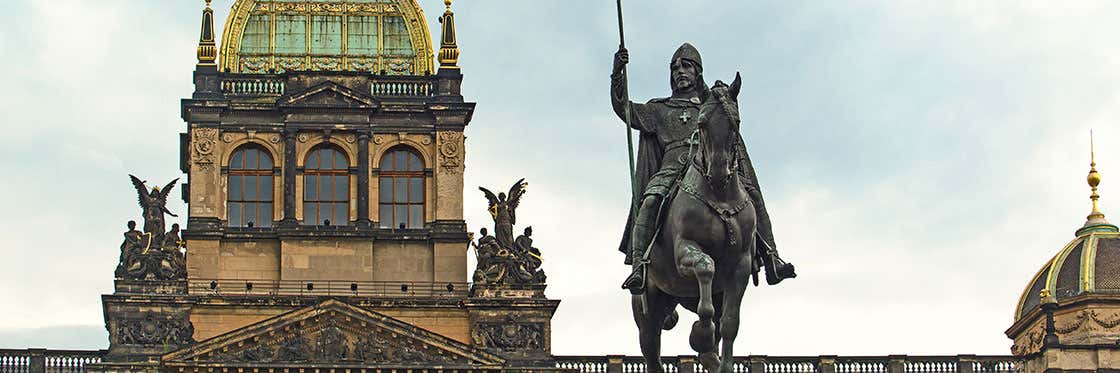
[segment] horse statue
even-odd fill
[[[678,183],[676,194],[662,214],[664,222],[648,251],[649,268],[644,293],[633,296],[632,303],[634,317],[639,329],[640,346],[649,372],[659,373],[663,371],[660,359],[661,331],[671,329],[677,321],[676,306],[680,305],[698,315],[699,320],[692,325],[689,341],[707,372],[731,373],[733,366],[733,345],[739,329],[741,302],[751,277],[757,274],[755,229],[756,213],[740,178],[736,141],[740,135],[737,98],[741,87],[741,77],[737,74],[731,86],[717,81],[698,115],[698,130],[693,136],[699,140],[690,147],[687,170]]]

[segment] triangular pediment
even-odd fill
[[[280,98],[277,103],[283,107],[330,108],[374,109],[378,107],[377,102],[370,95],[362,93],[333,82],[324,82],[306,90],[290,94]]]
[[[332,299],[270,318],[164,355],[161,361],[168,366],[193,366],[213,364],[267,366],[432,366],[455,367],[501,367],[505,362],[503,358],[449,338],[384,315]]]

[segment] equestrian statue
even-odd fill
[[[730,85],[718,81],[710,88],[704,84],[701,55],[692,45],[685,43],[675,53],[670,62],[671,97],[652,100],[644,104],[630,102],[626,88],[626,65],[630,58],[623,45],[615,55],[612,75],[611,98],[614,110],[630,127],[640,133],[636,166],[632,176],[636,192],[620,248],[633,270],[622,285],[632,293],[632,304],[642,352],[649,372],[660,372],[660,334],[677,323],[676,305],[680,305],[698,315],[699,319],[692,327],[689,343],[709,372],[731,372],[734,340],[738,332],[741,301],[751,279],[757,284],[759,267],[765,268],[766,283],[773,285],[796,276],[793,265],[785,262],[778,255],[757,179],[741,136],[738,102],[742,79],[737,75]]]

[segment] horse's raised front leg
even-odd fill
[[[645,290],[646,299],[645,312],[639,295],[632,296],[632,305],[634,318],[639,330],[639,340],[642,353],[647,367],[646,372],[653,373],[663,373],[660,357],[661,331],[665,320],[669,313],[676,304],[669,296],[653,286],[647,286]]]
[[[733,349],[735,339],[739,330],[741,303],[746,289],[749,285],[749,278],[752,272],[752,265],[751,256],[744,256],[735,267],[731,284],[724,288],[719,330],[721,338],[721,352],[720,373],[732,373],[734,369],[734,354]]]
[[[681,275],[687,278],[695,278],[699,288],[697,311],[699,319],[693,326],[690,336],[690,345],[697,352],[701,354],[715,351],[715,328],[712,320],[715,313],[712,297],[712,284],[715,271],[714,262],[710,256],[704,253],[694,241],[681,239],[676,243],[675,250],[678,268]]]

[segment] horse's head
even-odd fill
[[[741,78],[738,73],[730,86],[718,80],[710,90],[710,95],[701,107],[698,117],[698,126],[700,134],[700,161],[706,178],[711,186],[717,189],[722,189],[727,183],[738,167],[735,142],[739,134],[739,128],[740,120],[737,99],[741,86]]]

